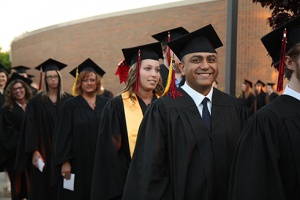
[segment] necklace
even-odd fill
[[[97,104],[94,102],[88,101],[88,103],[94,106]]]

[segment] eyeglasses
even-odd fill
[[[18,90],[21,90],[25,88],[23,86],[19,86],[21,87],[13,88],[13,90],[14,92]]]
[[[51,76],[46,76],[47,79],[53,80],[54,78],[54,80],[59,78],[59,76],[57,75],[52,76],[50,75]]]

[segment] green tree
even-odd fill
[[[271,12],[272,12],[271,17],[267,18],[268,23],[272,29],[274,29],[278,27],[284,23],[297,16],[300,15],[300,1],[298,0],[251,0],[255,3],[260,3],[262,7],[264,7],[269,8]]]
[[[10,53],[8,52],[2,52],[2,48],[0,46],[0,63],[5,67],[10,70],[11,68]]]

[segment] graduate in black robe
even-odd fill
[[[217,54],[215,49],[223,45],[211,25],[208,25],[167,44],[180,59],[179,67],[184,74],[186,79],[185,85],[178,89],[179,95],[162,97],[152,103],[146,112],[139,129],[136,147],[129,170],[123,194],[123,200],[158,199],[170,200],[175,199],[181,200],[185,199],[192,200],[221,200],[226,199],[230,173],[231,163],[236,145],[247,114],[245,107],[238,99],[222,92],[212,86],[218,75]],[[201,104],[204,98],[209,99],[207,107]]]
[[[94,162],[100,117],[104,106],[109,99],[99,95],[101,86],[101,79],[100,75],[103,75],[103,71],[98,65],[88,58],[76,68],[70,72],[75,78],[75,91],[78,96],[66,101],[62,107],[58,117],[58,122],[55,128],[54,135],[53,159],[55,167],[59,169],[59,173],[55,175],[59,182],[58,189],[59,194],[58,199],[64,200],[67,199],[77,200],[90,199],[90,195],[94,163]],[[74,191],[63,188],[63,182],[70,179],[71,173],[75,175]],[[76,70],[78,70],[79,75],[76,77]]]
[[[275,83],[267,83],[266,86],[266,92],[267,90],[266,99],[267,99],[266,101],[267,105],[269,103],[279,96],[279,94],[275,92],[273,86],[274,88]]]
[[[163,31],[152,35],[152,37],[161,43],[163,54],[163,64],[160,65],[160,72],[162,79],[163,86],[166,87],[168,79],[169,69],[171,58],[172,57],[176,59],[177,58],[176,55],[174,55],[171,49],[167,46],[167,42],[174,40],[188,33],[189,33],[185,28],[181,27],[176,27],[178,28],[175,28]],[[184,77],[183,77],[178,85],[181,86],[183,85],[185,80]],[[179,60],[174,60],[176,61],[175,66],[176,66],[178,62],[177,61]]]
[[[290,21],[266,35],[261,39],[269,54],[272,58],[275,68],[279,70],[278,86],[279,92],[283,87],[283,74],[288,79],[288,83],[283,94],[261,109],[247,121],[242,133],[234,159],[230,182],[228,200],[296,200],[300,199],[300,83],[300,63],[299,59],[300,55],[300,16]],[[286,52],[282,52],[283,57],[280,57],[281,50],[286,48]],[[282,42],[286,47],[281,47]]]
[[[245,79],[242,85],[242,93],[239,97],[244,103],[247,109],[248,113],[249,116],[253,115],[254,111],[255,97],[252,91],[252,82],[246,79]]]
[[[4,89],[9,78],[9,72],[0,62],[0,109],[4,104],[5,100],[4,93]]]
[[[159,60],[162,56],[160,42],[150,44],[122,50],[125,58],[125,62],[130,64],[119,66],[118,71],[122,73],[122,77],[127,77],[126,86],[122,94],[110,100],[106,105],[101,116],[95,161],[91,195],[91,200],[114,199],[114,200],[121,199],[126,178],[134,149],[139,126],[148,106],[162,94],[163,88],[159,71]],[[128,75],[126,70],[119,69],[123,67],[130,68]],[[140,49],[140,63],[138,63],[138,52]]]
[[[12,200],[17,200],[25,198],[28,198],[29,192],[29,175],[27,169],[23,171],[17,171],[14,167],[18,143],[21,129],[23,121],[25,114],[26,105],[32,97],[32,94],[29,86],[32,81],[19,75],[14,72],[7,83],[7,86],[5,90],[6,97],[6,101],[4,105],[1,110],[0,121],[0,141],[4,148],[0,154],[5,158],[4,167],[8,174],[11,182],[11,194]]]
[[[1,107],[3,106],[5,102],[4,89],[9,78],[9,70],[7,70],[0,62],[0,114],[1,112]],[[0,172],[3,172],[4,170],[4,165],[3,167],[2,163],[5,159],[0,153]],[[0,152],[4,152],[5,150],[4,146],[3,146],[0,141]]]
[[[54,127],[57,119],[58,113],[64,101],[70,98],[70,94],[63,92],[63,87],[61,82],[62,78],[59,70],[63,69],[66,65],[53,59],[49,59],[36,67],[39,71],[42,67],[43,73],[43,90],[32,98],[27,106],[24,122],[22,127],[15,166],[19,170],[23,170],[27,167],[31,167],[30,178],[30,195],[29,199],[34,200],[46,199],[52,200],[57,198],[56,186],[51,183],[51,167],[52,139]],[[41,159],[45,164],[41,172],[38,168],[38,160]]]
[[[266,94],[263,89],[264,85],[265,87],[265,83],[264,83],[260,80],[258,80],[255,85],[255,99],[254,112],[258,111],[261,108],[266,105]]]

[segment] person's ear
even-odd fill
[[[285,64],[287,68],[293,71],[295,70],[295,63],[291,58],[290,56],[286,56],[285,59]]]
[[[181,60],[178,64],[178,68],[180,69],[182,75],[184,76],[185,74],[184,69],[185,67],[183,62]]]

